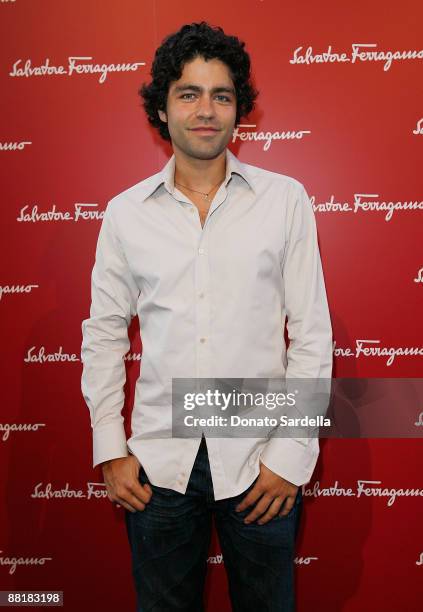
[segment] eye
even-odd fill
[[[187,99],[186,96],[193,96],[196,94],[192,93],[186,93],[182,95],[181,98],[183,99]],[[191,99],[190,97],[189,99]]]
[[[230,102],[230,98],[228,96],[222,95],[218,95],[217,97],[224,100],[221,100],[225,102]]]

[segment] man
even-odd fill
[[[240,162],[227,148],[235,125],[252,110],[257,93],[250,83],[250,58],[239,40],[203,22],[184,26],[166,39],[157,50],[151,73],[153,81],[139,89],[149,121],[171,143],[174,154],[162,170],[118,195],[108,203],[100,232],[92,278],[91,317],[83,322],[82,391],[89,408],[93,430],[94,466],[101,465],[110,500],[124,507],[139,610],[201,610],[212,515],[215,521],[227,573],[233,611],[255,610],[290,611],[294,609],[293,569],[294,547],[302,505],[301,486],[310,480],[319,452],[318,438],[172,438],[172,378],[330,378],[332,365],[332,334],[313,212],[305,189],[297,180]],[[121,412],[124,400],[125,368],[123,358],[129,348],[127,328],[135,315],[139,316],[143,351],[132,416],[132,436],[127,442]],[[286,316],[290,343],[286,351],[283,330]]]

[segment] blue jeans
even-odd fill
[[[294,506],[287,516],[273,518],[262,526],[254,522],[244,525],[243,520],[252,511],[253,505],[238,514],[234,509],[254,485],[255,480],[242,494],[215,502],[206,443],[203,437],[192,471],[185,494],[151,484],[153,495],[143,511],[131,512],[125,509],[125,518],[132,558],[132,570],[137,596],[137,612],[169,612],[173,611],[204,612],[203,595],[213,514],[227,576],[233,612],[294,612],[294,547],[299,525],[302,506],[302,493],[299,487]],[[143,485],[149,481],[142,466],[138,478]]]

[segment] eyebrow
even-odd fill
[[[200,93],[200,92],[204,91],[204,88],[200,86],[187,83],[189,84],[184,84],[174,87],[175,94],[183,91],[190,90],[195,91]],[[218,86],[211,89],[211,93],[219,93],[223,92],[228,93],[235,95],[235,89],[232,87],[222,86]]]

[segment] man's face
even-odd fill
[[[226,147],[232,136],[236,117],[236,95],[234,86],[228,66],[216,58],[207,61],[200,56],[185,64],[180,79],[171,83],[169,88],[166,112],[158,111],[160,119],[168,122],[168,128],[174,149],[178,149],[188,156],[198,159],[212,159],[218,156]],[[197,129],[208,127],[208,131]]]

